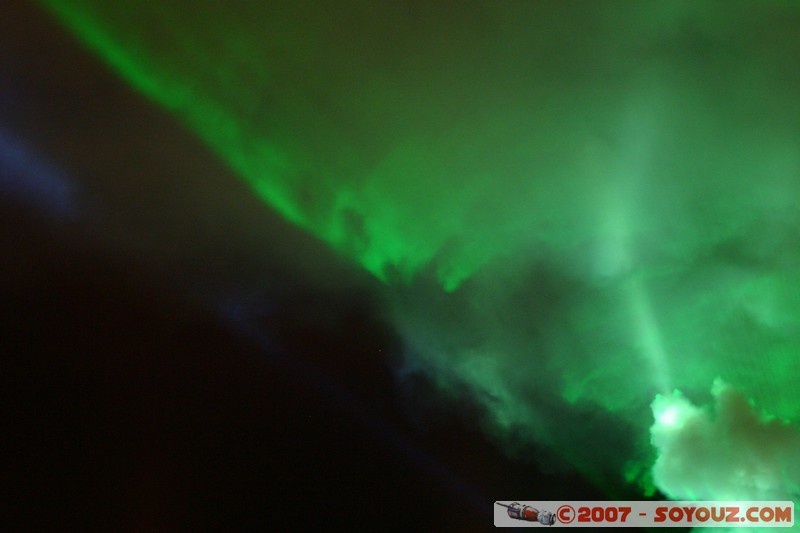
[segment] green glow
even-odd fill
[[[42,2],[135,88],[177,114],[232,166],[278,212],[357,260],[381,280],[393,275],[407,281],[428,266],[461,228],[464,209],[475,209],[485,187],[491,186],[488,176],[460,193],[452,189],[464,176],[441,153],[441,143],[428,135],[402,134],[383,142],[368,137],[354,140],[341,136],[343,124],[337,109],[319,109],[327,105],[313,100],[330,97],[324,91],[345,90],[328,84],[332,66],[312,56],[322,47],[325,32],[334,29],[320,5],[306,27],[298,27],[299,20],[284,21],[285,13],[239,1],[239,9],[201,1],[187,10],[183,4],[142,1],[116,3],[87,0],[42,0]],[[445,258],[436,268],[444,288],[453,290],[494,253],[495,247],[484,242],[478,247],[454,250],[454,257]],[[396,115],[407,112],[411,101],[374,101],[373,94],[359,92],[360,113],[369,113],[375,106],[404,107]],[[366,91],[382,79],[364,79],[367,73],[356,72]],[[443,197],[452,201],[452,210],[438,213]],[[296,72],[296,64],[306,64],[309,72]],[[378,154],[377,164],[370,165],[370,151]],[[451,138],[449,150],[454,151],[460,139]],[[351,102],[331,102],[332,107]],[[457,133],[444,131],[444,138]],[[295,133],[303,132],[299,143]]]
[[[649,404],[655,395],[673,401],[655,415],[659,428],[675,431],[701,416],[694,405],[669,394],[676,387],[701,399],[717,376],[781,420],[800,420],[800,145],[799,15],[795,3],[767,2],[657,2],[588,2],[577,11],[561,2],[474,3],[455,14],[439,2],[337,3],[211,2],[66,0],[39,0],[136,89],[182,119],[274,209],[384,280],[388,312],[409,344],[409,366],[431,375],[446,394],[470,394],[485,412],[480,424],[509,449],[524,456],[531,441],[548,446],[600,485],[613,488],[617,476],[652,493],[650,442],[642,442],[653,420]]]

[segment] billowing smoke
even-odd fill
[[[653,467],[654,481],[661,491],[676,500],[786,500],[796,498],[800,493],[800,436],[796,428],[783,421],[763,413],[743,395],[718,379],[712,389],[713,405],[698,407],[677,391],[670,395],[659,395],[652,404],[655,422],[651,428],[652,442],[658,453],[658,458]]]
[[[795,426],[761,411],[753,402],[718,378],[711,389],[713,404],[698,407],[679,391],[666,395],[658,395],[651,405],[655,421],[650,430],[652,443],[659,456],[652,468],[653,482],[667,496],[676,500],[719,500],[724,501],[747,500],[774,501],[797,500],[800,490],[800,434]]]
[[[406,355],[396,366],[400,388],[413,397],[415,375],[433,380],[442,395],[470,407],[462,410],[511,453],[525,457],[536,446],[542,464],[574,468],[610,491],[629,481],[651,494],[655,486],[675,498],[735,490],[738,497],[793,493],[798,471],[783,461],[795,442],[786,427],[760,422],[737,394],[741,393],[781,420],[799,419],[800,228],[800,69],[800,14],[793,3],[601,2],[459,3],[457,7],[441,2],[275,4],[260,2],[196,2],[190,11],[180,1],[107,3],[99,0],[42,0],[51,11],[138,90],[170,110],[209,145],[275,210],[381,279],[386,314],[406,341]],[[709,473],[717,477],[704,487],[671,461],[714,453],[715,445],[735,466],[710,461]],[[734,389],[715,389],[716,418],[670,393],[676,387],[705,403],[708,386],[718,375]],[[754,434],[775,433],[778,444],[739,434],[748,424]],[[663,410],[686,423],[680,431],[666,427]],[[657,393],[658,420],[650,444],[651,402]]]

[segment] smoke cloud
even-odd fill
[[[800,491],[800,434],[787,422],[763,414],[743,395],[718,379],[712,388],[713,406],[697,407],[679,392],[664,396],[659,395],[652,405],[655,421],[651,429],[651,440],[659,454],[653,469],[654,481],[659,488],[673,499],[726,500],[784,500],[796,498]]]
[[[652,443],[659,455],[652,469],[653,479],[657,487],[665,494],[674,500],[720,500],[724,501],[747,500],[796,500],[800,490],[800,433],[789,423],[759,411],[756,404],[718,378],[711,389],[713,404],[700,407],[695,405],[679,391],[657,396],[651,405],[655,421],[650,430]]]
[[[237,172],[268,205],[380,279],[385,313],[405,340],[406,356],[395,364],[401,389],[414,396],[413,376],[426,376],[513,456],[538,456],[542,467],[577,469],[611,494],[626,483],[681,498],[730,491],[750,500],[762,494],[795,494],[798,472],[786,454],[797,445],[788,428],[758,419],[741,394],[781,420],[798,421],[800,301],[798,266],[800,207],[800,69],[800,14],[793,3],[713,2],[626,3],[612,2],[448,3],[333,4],[195,3],[190,13],[180,2],[105,2],[94,0],[42,0],[44,5],[137,90],[175,114]],[[705,486],[674,461],[693,461],[717,451],[736,467],[712,460],[706,467],[714,479]],[[716,405],[716,416],[671,393],[674,388]],[[707,396],[707,387],[717,376],[730,384]],[[779,439],[779,443],[742,434],[744,427]],[[651,401],[658,417],[650,443]],[[668,424],[674,410],[682,426]]]

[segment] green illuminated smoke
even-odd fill
[[[782,420],[800,418],[800,208],[800,68],[800,18],[793,2],[469,2],[456,8],[441,2],[337,3],[216,2],[40,0],[131,85],[182,119],[272,207],[385,281],[388,310],[410,346],[405,372],[424,372],[436,380],[444,394],[469,397],[485,409],[484,428],[510,449],[523,454],[532,441],[548,446],[601,485],[613,485],[617,476],[645,484],[651,399],[676,387],[709,401],[708,387],[718,376]]]
[[[800,433],[786,422],[762,413],[742,395],[717,379],[712,388],[713,406],[697,407],[680,392],[657,396],[652,405],[655,421],[651,429],[652,442],[659,454],[652,471],[655,481],[664,493],[674,500],[732,500],[787,501],[800,495]],[[759,531],[767,528],[752,528]]]
[[[800,493],[800,434],[791,426],[773,417],[761,415],[745,397],[717,379],[712,389],[714,409],[696,407],[680,393],[658,396],[652,405],[655,421],[651,428],[652,442],[661,453],[653,469],[656,480],[664,492],[674,499],[723,500],[732,501],[753,498],[757,500],[785,500]]]

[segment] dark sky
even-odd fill
[[[490,528],[495,499],[604,499],[577,475],[540,473],[533,461],[510,461],[469,423],[471,406],[440,401],[423,377],[399,388],[393,373],[403,347],[373,301],[377,282],[268,210],[192,135],[165,113],[133,92],[29,1],[5,0],[0,8],[0,132],[5,143],[0,176],[0,305],[3,327],[0,344],[6,454],[3,521],[21,530],[141,531],[365,529],[431,531],[482,531]]]

